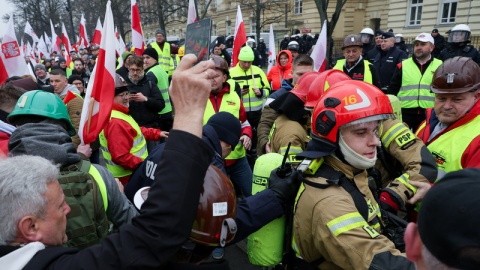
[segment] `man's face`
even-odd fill
[[[229,144],[223,141],[220,141],[221,146],[222,150],[222,157],[223,159],[227,157],[232,151],[232,146]]]
[[[343,51],[344,56],[347,62],[351,65],[353,65],[359,58],[362,53],[362,48],[358,46],[349,46],[351,47],[346,47]]]
[[[76,52],[72,51],[71,53],[70,51],[70,56],[72,59],[77,57],[77,56]]]
[[[393,37],[389,38],[387,38],[382,40],[381,47],[381,49],[384,51],[388,51],[392,46],[393,48],[394,44],[395,38]]]
[[[71,83],[81,92],[79,93],[83,93],[84,91],[83,82],[79,80],[75,80]]]
[[[350,126],[341,129],[341,135],[346,144],[354,151],[358,154],[366,158],[371,159],[376,158],[376,149],[380,144],[378,136],[378,121],[370,121],[372,122],[363,123]]]
[[[165,41],[165,36],[162,34],[157,34],[155,35],[156,41],[156,42],[161,43]]]
[[[97,49],[93,49],[91,52],[93,53],[91,54],[97,56],[99,52],[99,51],[98,47]]]
[[[247,71],[249,68],[250,70],[250,68],[252,64],[252,62],[240,61],[239,61],[241,69],[245,71]]]
[[[417,59],[421,59],[421,60],[425,59],[425,60],[429,58],[430,55],[434,48],[434,45],[429,42],[427,42],[415,41],[414,46],[414,54]]]
[[[215,46],[217,47],[214,47],[213,53],[216,55],[221,55],[221,48],[219,46]]]
[[[50,78],[50,86],[51,84],[54,88],[54,93],[59,94],[63,91],[68,83],[67,78],[61,75],[51,75]]]
[[[62,69],[66,68],[67,66],[66,62],[64,60],[63,62],[59,62],[61,63],[59,64]]]
[[[83,62],[78,60],[77,59],[74,63],[74,69],[80,72],[83,71]]]
[[[35,74],[38,78],[43,79],[46,77],[46,71],[44,69],[38,68],[36,69],[35,70]]]
[[[435,37],[439,34],[437,32],[433,32],[431,33],[432,37]]]
[[[301,76],[308,72],[313,71],[313,66],[305,66],[301,65],[303,66],[294,66],[292,70],[292,76],[293,80],[292,81],[292,85],[298,84],[297,83],[298,81]]]
[[[121,105],[128,108],[129,106],[129,101],[130,95],[128,90],[125,91],[117,95],[115,95],[114,99],[114,103]]]
[[[158,60],[151,57],[150,56],[145,54],[144,56],[143,54],[143,60],[144,66],[143,64],[144,69],[148,68],[154,65],[157,61]]]
[[[215,69],[215,74],[216,76],[212,79],[211,80],[211,91],[213,94],[217,94],[222,88],[224,82],[226,81],[227,77],[220,69]]]
[[[451,32],[450,35],[452,35],[452,42],[464,42],[465,40],[465,38],[466,32],[462,31],[453,31],[455,32]]]
[[[39,219],[37,224],[40,238],[39,241],[48,246],[59,246],[64,244],[67,242],[68,238],[66,234],[66,229],[67,215],[71,209],[65,201],[65,197],[62,189],[57,180],[48,184],[47,185],[47,190],[44,196],[47,202],[45,210],[45,216]]]
[[[469,92],[458,94],[435,94],[434,110],[440,122],[446,125],[450,125],[466,114],[473,106],[478,100],[480,95],[478,91],[476,92]]]
[[[130,77],[134,80],[139,80],[142,75],[143,77],[144,70],[143,66],[138,66],[134,64],[133,64],[128,67]]]

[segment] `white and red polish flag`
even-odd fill
[[[51,20],[50,21],[51,31],[52,35],[51,44],[51,52],[55,51],[58,53],[60,53],[60,45],[62,41],[61,40],[56,34],[55,31],[54,26]]]
[[[96,44],[99,45],[101,41],[102,33],[102,28],[103,28],[101,24],[100,18],[98,18],[97,21],[96,28],[95,28],[93,36],[91,42]]]
[[[83,143],[87,144],[95,141],[107,122],[109,121],[114,97],[115,87],[115,61],[116,63],[114,24],[111,6],[111,1],[107,1],[106,12],[101,36],[102,36],[97,62],[92,73],[86,92],[78,133]]]
[[[40,59],[43,54],[47,59],[50,59],[50,53],[44,40],[44,38],[45,37],[41,36],[37,45],[37,49],[39,53]],[[46,39],[48,40],[48,36]]]
[[[15,76],[21,76],[29,73],[25,64],[24,54],[17,41],[13,21],[13,16],[10,16],[3,38],[1,45],[0,60],[0,83],[3,83],[8,77]]]
[[[70,67],[72,60],[70,56],[70,52],[72,49],[71,44],[64,24],[62,21],[62,35],[61,39],[63,44],[64,44],[65,50],[63,56],[66,60],[67,67]]]
[[[270,25],[269,39],[268,58],[268,65],[267,74],[270,70],[276,63],[275,64],[276,58],[276,52],[275,41],[274,36],[273,27],[274,26]]]
[[[143,33],[138,5],[136,1],[137,0],[131,0],[131,16],[132,38],[132,44],[135,48],[135,54],[139,56],[142,56],[145,47],[143,37]]]
[[[86,21],[84,17],[84,16],[83,12],[82,14],[79,26],[79,33],[81,44],[80,43],[80,48],[85,48],[89,46],[89,41],[86,29]]]
[[[326,70],[327,60],[326,62],[327,44],[327,20],[325,20],[322,27],[319,37],[311,54],[311,58],[313,59],[314,63],[314,71],[321,72]]]
[[[242,15],[240,7],[240,5],[238,5],[236,19],[236,24],[235,29],[233,46],[232,61],[232,67],[236,66],[236,65],[238,61],[238,57],[241,47],[246,43],[247,39]]]
[[[187,17],[187,25],[192,23],[198,21],[197,15],[196,12],[195,1],[193,0],[189,0],[188,10]]]

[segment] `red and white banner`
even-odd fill
[[[84,16],[83,12],[82,14],[79,26],[80,46],[80,48],[85,48],[89,46],[89,41],[86,29],[86,21],[84,17]]]
[[[276,64],[276,52],[275,41],[274,36],[273,27],[274,26],[270,25],[269,39],[268,56],[268,66],[267,73],[269,72],[272,67]]]
[[[97,58],[97,62],[92,73],[86,92],[80,123],[78,134],[84,144],[87,144],[95,141],[101,131],[110,118],[111,110],[113,102],[115,89],[115,62],[116,58],[115,53],[114,24],[110,1],[108,1],[106,7],[106,13],[102,32],[99,53]]]
[[[188,10],[187,17],[187,25],[192,23],[198,21],[197,15],[196,13],[196,9],[194,0],[189,0]]]
[[[43,54],[47,59],[50,59],[50,53],[46,44],[43,36],[41,36],[37,45],[37,49],[40,55],[39,54],[40,58]],[[48,36],[46,39],[48,40]]]
[[[50,19],[51,33],[52,31],[51,48],[51,52],[56,51],[58,54],[60,51],[60,49],[61,39],[56,35],[55,31],[54,26],[51,20]]]
[[[236,65],[238,61],[238,57],[241,47],[245,44],[247,40],[245,28],[241,11],[240,6],[241,5],[238,5],[236,19],[236,24],[235,29],[233,46],[232,59],[232,67],[236,66]]]
[[[314,71],[321,72],[326,70],[327,60],[326,62],[327,44],[327,20],[325,20],[322,27],[319,37],[311,54],[311,58],[313,59],[314,63]]]
[[[39,38],[31,26],[28,21],[27,21],[25,25],[24,33],[28,35],[32,38],[34,42],[39,42]]]
[[[1,60],[0,67],[0,83],[3,83],[8,77],[15,76],[21,76],[29,73],[28,72],[27,67],[25,63],[24,55],[17,41],[13,21],[13,16],[10,16],[2,41],[1,46],[1,51],[0,56]]]
[[[135,54],[139,56],[142,56],[145,47],[143,37],[143,33],[138,5],[136,1],[137,0],[131,0],[131,16],[132,38],[132,44],[135,48]]]
[[[70,52],[72,49],[71,44],[64,24],[62,21],[62,35],[61,39],[65,49],[63,56],[66,60],[67,67],[70,67],[72,60],[70,56]]]
[[[97,21],[96,27],[94,31],[93,37],[92,38],[91,43],[96,43],[94,44],[99,45],[101,41],[102,35],[102,28],[103,28],[101,24],[100,18],[98,18]]]

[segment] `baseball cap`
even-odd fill
[[[434,44],[434,39],[431,34],[423,32],[418,35],[417,36],[414,41],[415,43],[415,41],[426,42],[431,42],[429,43]]]
[[[223,74],[229,74],[229,69],[228,64],[225,59],[217,55],[215,55],[211,57],[211,60],[214,62],[215,68],[222,70],[225,73]]]
[[[480,261],[477,255],[480,248],[480,208],[477,206],[480,205],[480,181],[477,180],[480,173],[480,169],[476,168],[469,168],[458,171],[448,173],[429,190],[422,202],[419,214],[418,223],[418,228],[421,240],[430,252],[433,255],[440,261],[448,266],[460,269],[480,269]]]
[[[438,33],[438,28],[437,30],[436,28],[432,30],[432,33]]]

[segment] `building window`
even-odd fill
[[[303,0],[294,0],[294,14],[297,15],[302,14],[303,6]]]
[[[256,33],[256,21],[255,17],[251,17],[250,20],[250,32],[255,33]]]
[[[439,9],[441,13],[440,16],[440,23],[443,24],[454,23],[455,21],[457,5],[458,0],[442,0],[441,3],[440,9]]]
[[[231,35],[232,31],[231,32],[232,28],[231,30],[232,26],[231,28],[231,22],[232,21],[228,20],[226,22],[226,35]]]
[[[410,0],[410,2],[408,25],[413,26],[421,25],[421,21],[423,4],[423,0]]]

